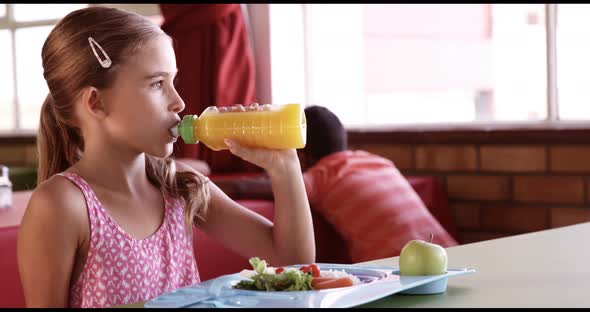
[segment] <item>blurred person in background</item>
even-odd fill
[[[445,247],[456,246],[457,242],[445,229],[430,212],[407,180],[390,160],[363,150],[348,150],[347,133],[338,117],[327,108],[320,106],[310,106],[305,109],[307,125],[307,140],[305,148],[297,150],[304,177],[305,186],[312,211],[320,214],[331,224],[346,242],[351,259],[354,263],[389,257],[398,256],[404,246],[408,241],[416,239],[428,240],[431,232],[434,238],[432,242]],[[227,178],[214,181],[226,194],[235,199],[273,199],[270,182],[265,176],[255,178]]]

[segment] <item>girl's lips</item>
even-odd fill
[[[178,137],[177,136],[173,136],[170,132],[169,135],[169,141],[173,143],[175,143],[177,141]]]
[[[177,123],[176,125],[168,129],[168,132],[171,139],[171,142],[174,143],[177,141],[179,135],[177,127],[178,125]]]
[[[173,127],[169,128],[169,132],[172,137],[177,138],[179,136],[178,129],[178,124],[175,124]]]

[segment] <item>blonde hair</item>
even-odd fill
[[[171,38],[149,19],[138,14],[108,7],[90,7],[72,12],[58,22],[48,36],[42,48],[43,74],[50,92],[43,103],[41,110],[37,144],[39,156],[38,173],[38,185],[53,175],[64,171],[80,159],[84,150],[84,141],[80,130],[73,121],[74,101],[84,87],[93,86],[99,89],[109,88],[114,80],[117,70],[142,44],[161,36]],[[210,196],[209,189],[206,185],[208,179],[199,173],[187,172],[177,172],[174,160],[170,158],[164,159],[146,154],[146,174],[152,183],[171,196],[184,199],[185,203],[185,218],[188,225],[194,224],[195,217],[204,220]],[[96,58],[88,41],[90,36],[105,50],[112,61],[112,66],[104,69]]]

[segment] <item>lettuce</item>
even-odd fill
[[[256,273],[251,280],[243,280],[233,287],[239,289],[263,291],[299,291],[312,290],[311,283],[313,279],[312,273],[308,273],[298,270],[286,270],[278,274],[265,273],[267,265],[265,260],[261,260],[257,257],[254,257],[248,260]]]

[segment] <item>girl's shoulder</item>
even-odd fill
[[[56,174],[51,177],[37,186],[32,195],[32,197],[35,196],[41,197],[45,199],[68,205],[70,203],[74,202],[78,199],[84,200],[83,194],[79,187],[77,186],[64,176]]]
[[[86,204],[85,198],[81,190],[73,183],[65,177],[59,175],[55,175],[38,185],[33,192],[30,199],[26,210],[25,215],[33,215],[41,218],[46,221],[54,221],[63,224],[72,224],[68,222],[86,222],[86,217],[87,213],[85,208]]]
[[[176,161],[177,174],[178,173],[187,172],[190,172],[194,174],[205,181],[206,182],[210,181],[210,179],[206,175],[195,168],[185,163],[178,161]]]

